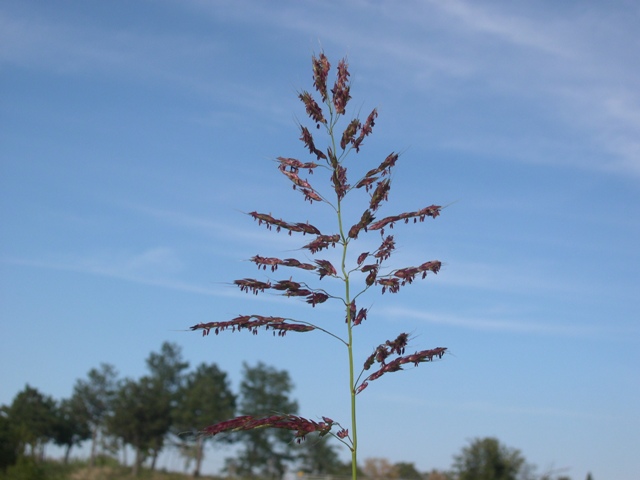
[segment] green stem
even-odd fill
[[[351,446],[352,468],[352,480],[357,480],[357,449],[358,445],[357,432],[356,399],[354,366],[353,355],[353,334],[352,330],[353,326],[351,315],[350,280],[346,264],[347,251],[349,240],[344,231],[341,206],[341,199],[339,195],[337,197],[336,210],[341,241],[343,248],[341,262],[341,269],[345,286],[345,301],[348,336],[347,343],[349,367],[349,386],[351,413]],[[332,144],[332,149],[339,165],[347,152],[343,152],[338,160],[335,138],[333,128],[338,121],[339,115],[334,114],[331,103],[327,102],[330,114],[330,119],[327,128]]]

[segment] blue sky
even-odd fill
[[[302,415],[348,421],[344,354],[332,339],[316,335],[229,334],[206,337],[183,331],[192,324],[254,313],[311,319],[339,333],[343,314],[336,303],[315,308],[271,296],[246,296],[226,284],[236,278],[263,276],[246,260],[254,255],[285,257],[309,239],[269,232],[241,213],[256,210],[290,221],[306,221],[331,229],[334,221],[328,209],[304,203],[271,161],[278,155],[310,160],[298,138],[297,122],[306,118],[296,92],[312,88],[310,55],[324,51],[334,66],[346,54],[352,74],[351,114],[378,108],[379,119],[352,167],[373,168],[392,151],[401,152],[384,216],[435,204],[449,205],[438,219],[394,229],[398,250],[390,265],[405,266],[439,258],[443,271],[392,295],[366,297],[372,308],[356,342],[362,360],[380,343],[402,331],[413,334],[412,350],[444,346],[452,353],[439,362],[382,378],[360,395],[360,456],[414,462],[420,470],[450,468],[452,457],[473,437],[495,436],[544,470],[567,467],[570,477],[637,479],[640,461],[634,452],[640,443],[640,294],[640,94],[639,6],[635,2],[293,1],[105,1],[4,1],[0,7],[0,222],[0,403],[8,403],[27,383],[59,399],[70,396],[74,382],[102,362],[114,363],[123,378],[144,375],[144,359],[165,341],[177,342],[192,365],[215,361],[238,384],[242,362],[263,361],[291,372]],[[377,235],[361,238],[362,251],[376,243]],[[224,454],[210,454],[210,470]],[[272,278],[290,274],[280,269]]]

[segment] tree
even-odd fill
[[[162,389],[170,394],[174,403],[177,399],[178,393],[185,380],[184,371],[189,367],[189,363],[183,359],[181,348],[176,343],[164,342],[159,353],[151,352],[146,360],[147,366],[150,373],[150,377],[160,382]]]
[[[56,444],[60,446],[65,446],[64,464],[68,463],[70,452],[74,445],[78,445],[85,440],[91,438],[92,434],[91,428],[89,424],[89,419],[78,397],[73,397],[69,399],[65,399],[58,403],[55,410],[55,420],[53,432],[53,439]]]
[[[240,393],[241,399],[239,411],[241,415],[254,417],[269,416],[282,412],[290,414],[297,414],[298,404],[289,398],[293,385],[287,371],[279,371],[260,362],[254,368],[243,363],[243,379],[240,386]],[[237,473],[244,476],[253,477],[257,475],[270,478],[281,477],[286,469],[284,464],[292,459],[290,437],[284,430],[258,429],[239,433],[239,438],[245,445],[244,449],[237,458]]]
[[[142,377],[138,382],[128,379],[121,383],[113,403],[113,409],[107,423],[109,433],[122,439],[124,443],[132,446],[135,451],[133,474],[137,475],[143,462],[150,453],[158,452],[163,439],[171,424],[171,409],[168,392],[162,388],[160,383],[149,377]]]
[[[385,458],[366,458],[364,462],[363,470],[365,474],[369,479],[376,480],[397,479],[398,475],[393,465]]]
[[[96,451],[98,439],[104,429],[106,420],[111,411],[117,384],[117,371],[113,365],[102,363],[99,369],[92,369],[88,372],[88,376],[87,380],[78,380],[75,385],[72,400],[81,414],[85,416],[89,425],[91,432],[91,445],[90,466],[93,467],[95,463]]]
[[[503,445],[495,438],[483,438],[471,441],[469,446],[463,448],[461,454],[455,456],[453,468],[458,480],[519,480],[520,474],[527,472],[527,465],[519,450],[509,448]]]
[[[367,166],[358,161],[347,176],[349,154],[358,154],[365,140],[372,132],[378,113],[375,107],[364,121],[346,117],[346,108],[351,98],[349,66],[345,58],[339,62],[333,88],[328,83],[330,64],[326,55],[312,56],[313,82],[318,95],[303,91],[297,95],[304,105],[312,127],[299,125],[300,139],[312,158],[305,162],[289,157],[277,157],[278,170],[307,201],[319,203],[333,216],[332,229],[324,232],[310,222],[289,222],[265,213],[254,211],[247,214],[269,230],[313,236],[312,240],[300,247],[308,253],[298,258],[279,258],[256,255],[249,260],[260,269],[275,272],[278,268],[295,269],[296,279],[288,274],[279,280],[268,278],[240,278],[233,283],[245,293],[260,294],[266,291],[304,301],[313,308],[328,301],[337,302],[342,312],[340,321],[319,325],[286,316],[267,316],[250,313],[224,321],[216,321],[194,325],[191,330],[202,330],[204,336],[213,331],[217,334],[224,330],[257,332],[262,329],[270,330],[282,337],[291,332],[301,333],[315,331],[328,334],[345,353],[349,381],[344,390],[349,403],[350,423],[347,428],[328,417],[315,421],[286,412],[262,418],[244,415],[206,428],[208,434],[269,428],[293,431],[299,441],[312,432],[334,436],[351,451],[352,479],[357,477],[358,436],[357,431],[357,396],[382,376],[443,357],[448,348],[438,347],[404,355],[411,336],[405,332],[374,347],[372,354],[361,363],[354,358],[358,337],[369,312],[367,308],[358,308],[357,304],[363,305],[363,296],[371,290],[394,295],[417,279],[437,274],[442,266],[439,260],[423,261],[413,266],[390,268],[387,264],[395,249],[394,235],[384,234],[400,223],[417,223],[440,215],[442,206],[432,205],[376,219],[382,206],[387,202],[391,186],[391,174],[400,156],[392,151],[378,164]],[[354,247],[358,237],[380,234],[379,247]],[[306,172],[325,171],[325,186],[300,177]],[[337,249],[331,261],[325,258],[308,259],[322,251]],[[326,148],[312,133],[313,127],[321,133],[326,133]],[[352,206],[346,199],[359,199],[360,207]]]
[[[215,363],[209,365],[202,363],[196,370],[188,374],[180,392],[178,402],[174,410],[173,421],[173,431],[179,435],[185,443],[182,450],[194,454],[195,464],[194,477],[199,476],[204,453],[205,440],[211,437],[205,437],[199,433],[205,426],[219,422],[234,415],[236,406],[236,397],[232,392],[225,372],[221,371]]]
[[[398,478],[402,480],[422,480],[425,476],[418,471],[413,463],[405,462],[398,462],[393,465],[394,470],[396,473]]]
[[[9,416],[9,407],[3,404],[0,408],[0,473],[8,467],[16,463],[18,457],[18,453],[20,445],[12,422]]]
[[[17,394],[8,410],[8,416],[19,443],[19,454],[24,453],[25,447],[30,446],[30,454],[33,459],[43,455],[44,446],[53,436],[55,420],[55,403],[52,398],[43,394],[36,389],[26,385],[23,391]]]
[[[180,391],[185,381],[184,370],[189,367],[189,363],[183,360],[181,349],[176,343],[164,342],[159,353],[151,352],[146,361],[150,374],[150,379],[158,385],[154,386],[162,393],[162,397],[169,403],[169,408],[173,413],[179,400]],[[151,470],[154,470],[157,458],[164,445],[165,436],[169,433],[171,421],[166,423],[166,430],[162,436],[156,436],[149,447],[152,458]]]

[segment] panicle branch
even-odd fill
[[[378,370],[370,374],[355,390],[357,395],[367,387],[369,382],[377,379],[386,373],[394,372],[403,370],[403,365],[410,364],[417,366],[421,363],[433,361],[436,358],[441,359],[447,349],[446,347],[439,347],[432,349],[419,351],[411,355],[403,356],[408,339],[407,333],[402,333],[392,342],[388,341],[384,344],[379,345],[376,349],[373,354],[368,357],[364,363],[363,370],[369,370],[374,363],[378,363],[382,365]],[[398,357],[387,363],[386,362],[387,357],[393,354],[399,355]]]
[[[274,415],[262,418],[258,418],[249,415],[241,416],[206,427],[202,433],[213,436],[225,432],[230,432],[245,431],[262,428],[276,428],[295,431],[295,437],[299,443],[310,433],[317,432],[321,437],[329,434],[333,426],[338,424],[327,417],[322,417],[323,421],[318,422],[294,415],[290,414]],[[336,435],[340,435],[343,430],[342,428]]]
[[[431,205],[420,210],[412,212],[408,212],[397,215],[386,217],[378,221],[371,224],[368,228],[372,230],[380,230],[382,235],[384,235],[384,229],[388,224],[391,229],[396,222],[402,220],[407,224],[412,217],[414,222],[414,223],[423,222],[426,217],[430,217],[435,218],[439,216],[442,207],[437,205]]]
[[[273,257],[263,257],[256,255],[249,260],[257,264],[259,269],[261,268],[266,270],[269,266],[272,272],[277,270],[278,265],[281,265],[289,267],[299,268],[305,270],[314,270],[317,268],[315,266],[307,263],[303,263],[293,258],[288,258],[283,260]]]
[[[313,290],[306,288],[303,284],[290,280],[281,280],[273,284],[269,281],[263,282],[255,279],[245,278],[238,280],[234,280],[234,284],[240,287],[241,291],[251,292],[255,294],[261,293],[268,289],[271,289],[283,292],[282,295],[288,297],[306,297],[306,302],[315,307],[318,304],[326,302],[331,297],[322,290]]]
[[[259,225],[265,224],[270,231],[275,225],[277,233],[284,229],[289,231],[289,236],[293,232],[308,234],[320,235],[321,233],[316,227],[308,223],[289,223],[280,219],[276,219],[269,214],[260,213],[253,211],[248,214],[256,220]]]
[[[411,284],[417,275],[421,274],[422,279],[425,279],[429,271],[436,274],[440,271],[441,263],[439,260],[425,262],[417,267],[408,267],[394,270],[392,273],[376,279],[375,283],[381,286],[383,295],[387,289],[392,293],[397,293],[401,288],[407,284]]]
[[[288,331],[301,332],[306,332],[314,330],[314,326],[308,324],[294,323],[290,323],[287,318],[268,316],[254,315],[242,315],[234,318],[228,321],[216,322],[200,323],[190,327],[192,331],[197,330],[203,330],[203,336],[208,335],[212,329],[217,336],[221,330],[222,331],[229,329],[233,331],[239,331],[246,329],[250,331],[254,334],[257,334],[260,327],[265,327],[266,331],[272,328],[274,335],[285,336]]]

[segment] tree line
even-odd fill
[[[71,396],[58,401],[28,385],[15,396],[11,404],[0,406],[0,471],[6,470],[24,457],[37,461],[44,458],[45,446],[52,443],[64,448],[64,464],[68,461],[73,448],[90,441],[89,465],[94,466],[100,454],[123,455],[129,446],[135,452],[132,464],[133,475],[137,475],[144,463],[153,471],[160,453],[167,448],[176,448],[193,467],[193,476],[200,476],[206,442],[213,442],[212,438],[200,434],[201,428],[237,415],[265,416],[277,412],[298,413],[298,404],[291,396],[293,386],[288,372],[260,363],[253,366],[244,363],[238,394],[232,391],[227,374],[216,365],[203,363],[192,370],[176,344],[165,342],[159,352],[152,352],[146,360],[147,374],[138,379],[120,378],[114,366],[104,363],[88,372],[87,376],[75,382]],[[247,478],[282,478],[288,468],[314,475],[348,475],[352,466],[340,460],[336,446],[325,439],[310,437],[299,444],[292,441],[290,432],[278,429],[258,429],[215,437],[217,442],[235,443],[240,446],[235,456],[226,459],[224,469],[227,476]],[[551,472],[535,475],[535,468],[526,462],[520,451],[506,447],[494,438],[474,439],[455,456],[451,471],[418,472],[413,463],[401,462],[393,464],[386,459],[369,458],[357,469],[365,476],[373,480],[393,479],[418,480],[568,480]]]
[[[91,444],[89,463],[93,467],[98,455],[106,451],[111,454],[126,452],[127,445],[134,450],[133,473],[137,474],[145,461],[153,471],[159,455],[166,448],[175,448],[194,465],[194,476],[199,476],[207,442],[211,439],[199,433],[203,427],[237,415],[263,415],[275,412],[298,413],[298,403],[290,397],[293,387],[288,373],[261,363],[251,366],[245,364],[238,395],[232,391],[227,374],[216,365],[203,363],[190,371],[178,345],[166,341],[158,352],[152,352],[146,360],[147,374],[136,380],[130,378],[120,379],[114,366],[104,363],[90,370],[85,378],[77,379],[70,397],[58,401],[28,385],[15,396],[11,404],[0,406],[0,470],[14,465],[22,455],[36,460],[43,458],[45,446],[51,443],[65,448],[64,463],[68,461],[72,449],[87,441]],[[314,474],[333,473],[341,466],[334,446],[325,442],[306,442],[300,445],[292,444],[290,436],[266,429],[227,435],[216,441],[240,444],[242,448],[234,458],[227,459],[225,469],[229,474],[243,476],[282,477],[287,465],[294,462],[303,470]]]

